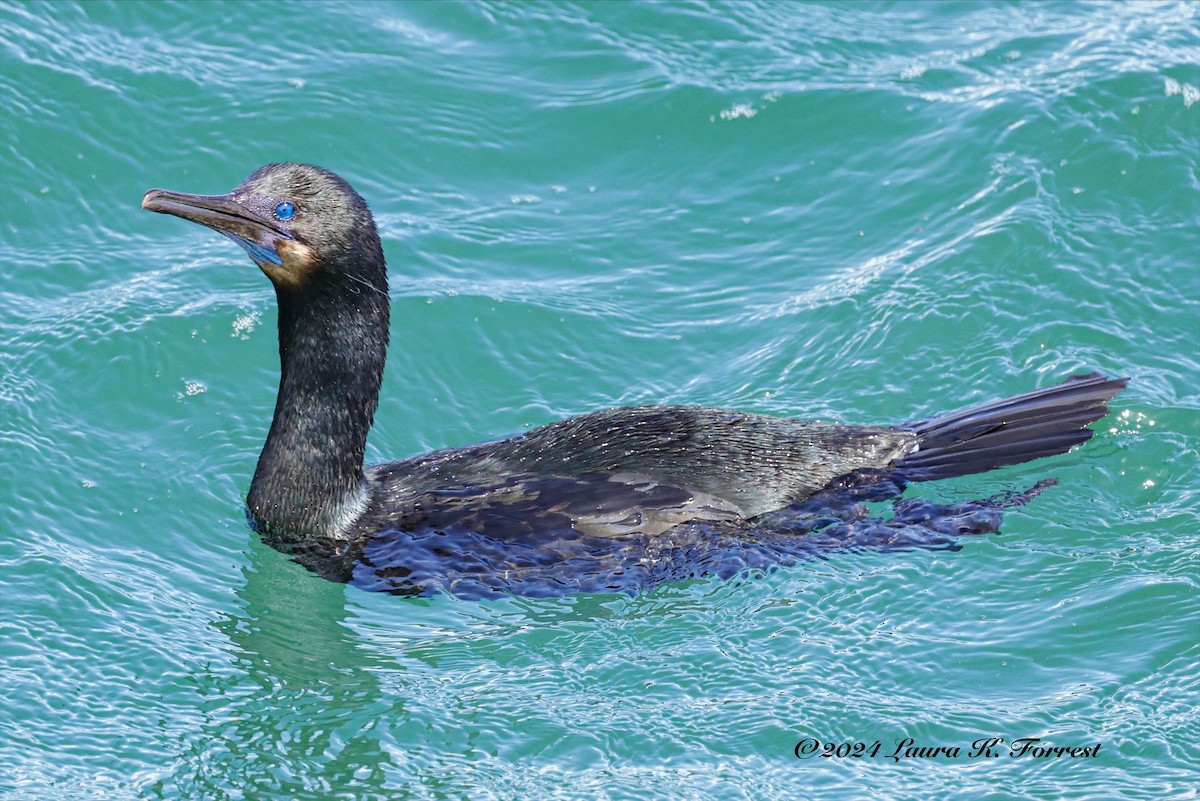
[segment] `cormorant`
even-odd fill
[[[771,562],[761,550],[800,553],[823,532],[788,524],[786,510],[841,488],[854,499],[871,498],[870,486],[887,485],[895,498],[904,482],[960,476],[1063,452],[1093,435],[1088,425],[1107,414],[1106,403],[1127,384],[1095,373],[1070,377],[1061,384],[921,422],[894,427],[828,424],[696,406],[655,406],[599,410],[487,444],[444,450],[381,465],[363,466],[365,444],[377,405],[389,335],[389,299],[384,254],[371,212],[362,197],[338,175],[310,164],[280,163],[260,167],[228,195],[202,196],[155,189],[144,194],[141,207],[209,226],[241,245],[274,285],[277,298],[281,376],[275,414],[246,499],[251,523],[267,540],[325,575],[399,593],[447,590],[472,595],[493,589],[541,592],[640,587],[668,577],[714,572],[722,574]],[[848,538],[861,544],[910,544],[896,533]],[[924,545],[948,546],[946,537],[935,537]],[[992,510],[1021,500],[1011,501],[971,508]],[[977,530],[995,530],[996,522],[976,523]],[[959,523],[954,533],[973,530]]]

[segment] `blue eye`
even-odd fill
[[[291,202],[285,201],[278,203],[274,210],[274,214],[279,220],[284,221],[292,219],[295,215],[296,211],[295,207]]]

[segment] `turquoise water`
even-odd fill
[[[1190,3],[868,4],[1,3],[0,551],[2,598],[0,792],[8,799],[329,799],[1194,798],[1198,777],[1200,418],[1200,6]],[[850,422],[898,422],[1045,385],[1084,368],[1133,377],[1091,443],[1057,458],[909,490],[909,496],[967,500],[1057,477],[1061,484],[1006,517],[1002,535],[970,539],[959,552],[860,553],[731,581],[695,580],[641,594],[480,601],[380,596],[313,577],[247,530],[241,504],[273,408],[277,368],[273,296],[266,280],[231,242],[137,208],[148,187],[219,193],[271,160],[311,160],[347,176],[374,207],[392,270],[393,345],[369,458],[378,461],[494,437],[603,406],[670,400]],[[1078,758],[968,756],[974,739],[1040,737],[1053,745],[1101,747]],[[795,758],[801,739],[882,745],[874,758]],[[961,754],[889,759],[901,740]]]

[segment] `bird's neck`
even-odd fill
[[[265,534],[282,539],[347,538],[370,501],[370,487],[363,474],[363,458],[367,436],[376,410],[387,346],[389,316],[386,277],[373,282],[324,284],[319,279],[301,290],[278,288],[281,379],[273,421],[246,500],[253,524]]]

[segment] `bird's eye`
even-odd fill
[[[286,201],[282,201],[275,206],[274,213],[277,218],[282,221],[290,220],[295,216],[296,210],[293,203]]]

